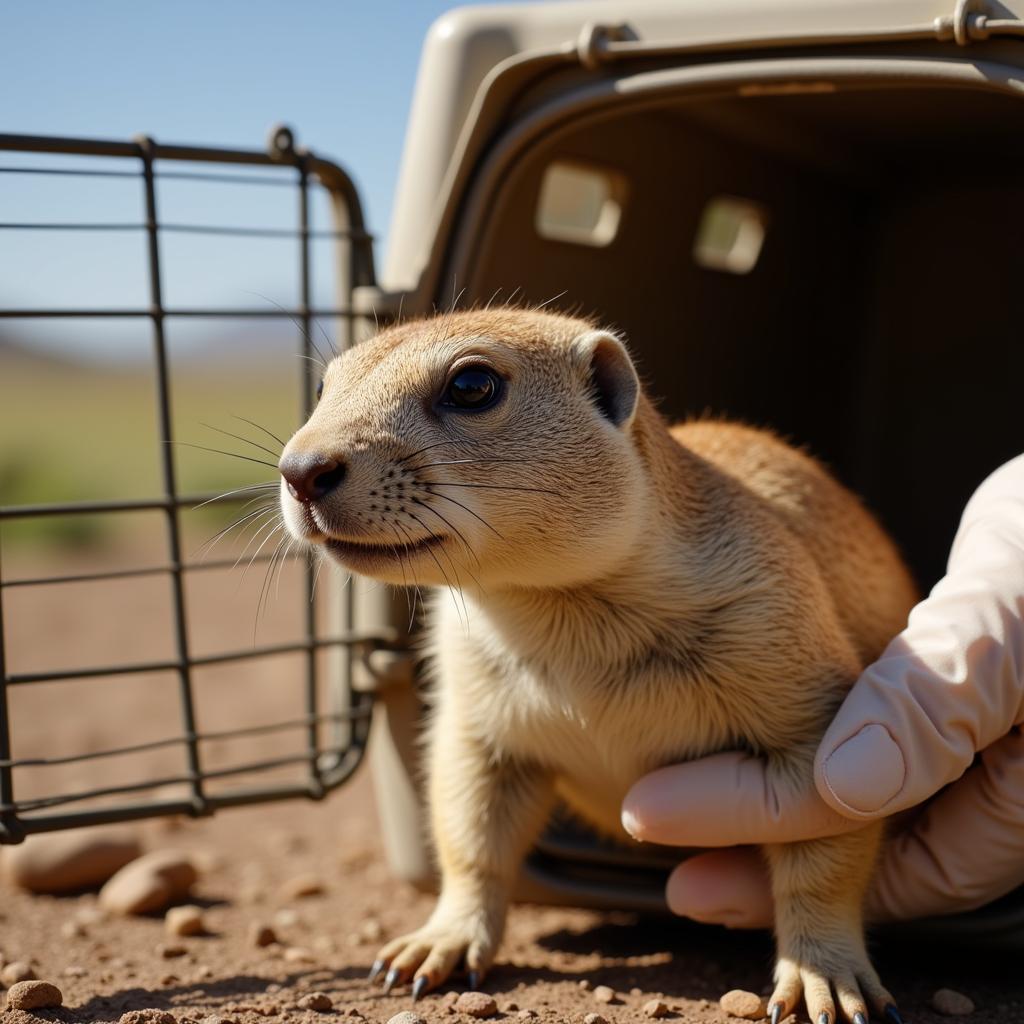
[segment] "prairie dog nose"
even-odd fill
[[[317,453],[294,452],[284,454],[279,463],[279,470],[285,481],[289,492],[295,499],[303,503],[308,503],[322,498],[336,488],[344,478],[346,470],[344,464]]]

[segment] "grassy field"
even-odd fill
[[[0,347],[0,505],[10,505],[114,499],[143,499],[161,495],[163,487],[156,390],[153,371],[145,366],[97,366],[41,356],[11,347]],[[236,417],[245,417],[286,440],[298,422],[299,361],[287,354],[277,362],[264,357],[242,366],[196,362],[171,368],[171,390],[175,468],[179,492],[187,494],[221,491],[275,478],[272,467],[188,447],[186,443],[233,452],[270,463],[276,462],[277,443],[264,432]],[[110,543],[132,516],[61,516],[3,522],[4,550],[29,544],[79,545]],[[210,507],[194,517],[211,532],[228,511]],[[269,451],[217,432],[215,428],[246,437]]]

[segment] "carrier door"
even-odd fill
[[[401,647],[386,596],[360,602],[359,589],[289,546],[276,518],[277,453],[311,408],[324,361],[359,338],[367,322],[352,300],[374,287],[373,254],[357,191],[343,168],[297,146],[288,128],[277,128],[265,152],[164,145],[143,137],[129,143],[0,135],[0,261],[0,842],[17,842],[29,833],[167,814],[205,815],[221,807],[295,796],[318,798],[350,777],[362,758],[370,724],[375,674],[397,668],[377,660]]]

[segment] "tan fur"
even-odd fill
[[[394,553],[346,551],[338,556],[349,568],[389,582],[443,586],[432,608],[428,643],[437,682],[428,745],[429,807],[444,886],[436,910],[423,929],[387,945],[381,955],[401,976],[424,975],[435,986],[459,963],[486,971],[500,942],[510,886],[557,795],[602,830],[621,837],[620,802],[631,784],[654,767],[740,746],[765,755],[780,786],[808,787],[816,742],[857,673],[902,626],[916,595],[894,547],[861,504],[812,459],[761,430],[706,420],[669,428],[640,388],[621,342],[584,321],[530,310],[465,312],[393,328],[335,361],[327,371],[322,402],[285,452],[330,455],[348,466],[343,485],[320,501],[302,506],[282,492],[284,512],[294,533],[316,543],[330,538],[395,547]],[[848,1016],[862,1006],[858,988],[879,1011],[887,998],[864,952],[860,905],[877,849],[878,829],[872,827],[848,836],[766,850],[773,873],[779,953],[777,998],[791,1008],[804,989],[811,1009],[832,1009],[831,986]],[[450,368],[465,361],[488,363],[506,380],[504,399],[488,412],[450,414],[436,405]],[[596,401],[594,380],[626,410],[612,423]],[[425,551],[408,547],[433,533],[447,539]]]

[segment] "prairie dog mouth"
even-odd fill
[[[323,543],[332,554],[345,561],[395,561],[404,556],[412,556],[439,546],[445,542],[446,537],[431,535],[408,543],[375,544],[342,540],[328,536]]]

